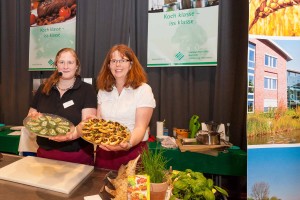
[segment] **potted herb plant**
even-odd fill
[[[189,169],[184,170],[186,171],[175,173],[174,172],[171,178],[173,187],[172,190],[172,195],[169,200],[185,199],[194,200],[215,200],[216,198],[215,193],[219,193],[223,196],[228,197],[228,192],[220,187],[214,185],[212,179],[207,179],[203,174],[199,172],[195,172]]]
[[[166,192],[168,188],[168,181],[167,183],[168,176],[168,172],[166,169],[166,165],[168,161],[164,156],[163,154],[163,150],[161,149],[156,149],[155,151],[147,150],[143,150],[141,154],[141,173],[147,174],[150,178],[150,199],[153,200],[160,200],[165,198]]]

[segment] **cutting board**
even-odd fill
[[[37,187],[63,193],[68,194],[86,177],[93,171],[94,167],[92,166],[80,164],[54,160],[36,157],[28,156],[23,158],[0,169],[0,179],[14,182]]]
[[[181,152],[189,151],[192,152],[201,153],[213,156],[218,156],[220,150],[221,151],[222,151],[230,147],[230,145],[221,144],[221,145],[187,145],[183,145],[180,139],[176,139],[176,142]]]

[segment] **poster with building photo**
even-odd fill
[[[300,194],[297,188],[298,178],[296,175],[300,169],[300,157],[298,156],[300,151],[300,36],[300,25],[298,21],[300,17],[300,2],[296,1],[250,0],[249,3],[249,32],[248,55],[248,102],[247,130],[248,156],[247,195],[248,199],[285,199],[294,200],[299,199]]]
[[[147,66],[152,67],[201,66],[217,66],[217,52],[218,30],[218,23],[219,1],[217,0],[149,0],[148,15],[148,45]]]
[[[29,58],[29,71],[46,71],[53,70],[55,66],[53,65],[56,53],[62,48],[66,47],[75,48],[76,19],[76,8],[77,10],[76,0],[47,1],[31,0],[30,23],[30,35]]]

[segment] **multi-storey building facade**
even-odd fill
[[[271,40],[263,39],[254,39],[250,38],[248,46],[248,112],[266,112],[279,106],[286,108],[287,106],[287,62],[293,59],[288,53],[284,51],[281,47]]]
[[[288,97],[287,101],[288,103],[288,107],[291,108],[299,107],[300,105],[300,72],[298,71],[291,70],[287,70],[287,93]]]

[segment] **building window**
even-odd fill
[[[272,107],[264,107],[264,111],[265,113],[272,112],[276,109]]]
[[[248,104],[247,109],[248,113],[253,113],[254,111],[254,101],[252,100],[248,100]]]
[[[264,77],[264,88],[267,89],[272,90],[276,90],[277,88],[277,79],[275,78],[268,77]]]
[[[249,93],[252,94],[254,93],[254,75],[249,73],[248,74],[248,95]]]
[[[264,112],[269,112],[273,111],[278,107],[278,103],[276,99],[264,99]]]
[[[277,58],[273,57],[269,55],[265,55],[265,66],[276,68],[277,66]]]
[[[255,46],[250,44],[248,46],[248,68],[254,68],[255,66]]]
[[[298,72],[288,71],[287,84],[287,95],[288,107],[291,108],[295,108],[300,106],[300,72]]]
[[[254,83],[255,65],[255,55],[256,45],[252,43],[249,42],[248,45],[248,97],[247,101],[248,103],[247,108],[247,112],[249,113],[253,113],[254,111]]]

